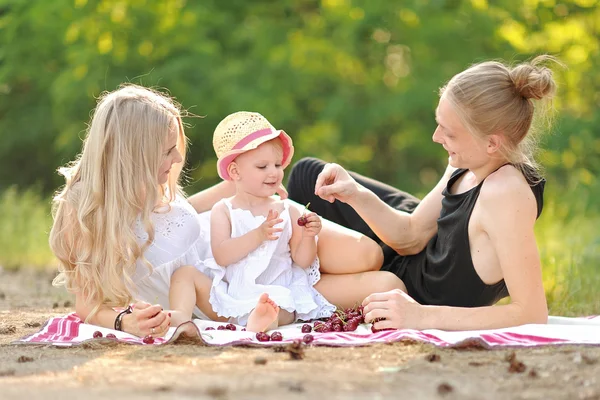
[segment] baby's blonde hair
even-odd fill
[[[541,103],[537,111],[533,100],[551,99],[556,91],[556,84],[551,70],[541,65],[545,62],[550,61],[560,64],[558,60],[550,56],[538,56],[530,62],[522,63],[513,67],[509,67],[500,62],[492,61],[477,64],[454,76],[440,91],[440,95],[451,103],[465,126],[473,135],[484,138],[492,134],[501,133],[505,139],[500,150],[502,156],[509,162],[519,166],[526,165],[530,167],[522,171],[527,174],[539,168],[534,158],[536,147],[536,137],[530,132],[536,116],[543,116],[549,109],[549,103]]]
[[[263,143],[263,145],[266,144],[272,145],[278,155],[283,161],[284,151],[284,147],[280,137],[276,137]]]
[[[82,152],[75,161],[58,170],[67,183],[53,199],[54,223],[49,237],[50,246],[60,263],[55,285],[65,285],[69,291],[81,293],[88,304],[94,307],[87,319],[94,315],[100,305],[125,306],[131,302],[132,275],[135,271],[136,261],[154,239],[154,230],[149,216],[157,206],[171,202],[177,194],[183,194],[178,182],[185,161],[186,141],[179,108],[172,99],[156,91],[131,84],[101,95],[88,128]],[[181,163],[173,165],[167,182],[163,186],[157,181],[170,128],[178,130],[177,147],[183,159]],[[148,238],[140,247],[133,228],[139,215]]]

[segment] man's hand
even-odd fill
[[[317,178],[315,186],[315,194],[323,199],[332,203],[337,200],[347,203],[358,192],[359,186],[357,183],[344,168],[337,164],[326,164],[323,170]]]
[[[423,329],[424,308],[407,294],[399,289],[386,292],[372,294],[365,299],[362,304],[364,307],[365,322],[371,322],[376,319],[385,319],[374,323],[375,329]]]

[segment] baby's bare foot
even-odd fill
[[[269,297],[267,293],[262,293],[254,310],[250,314],[248,318],[247,329],[248,331],[257,332],[263,332],[269,328],[275,328],[278,317],[279,308]]]

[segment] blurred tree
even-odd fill
[[[25,187],[39,181],[47,192],[63,183],[54,172],[57,167],[76,157],[95,99],[103,90],[112,90],[125,81],[167,89],[191,112],[205,118],[189,118],[188,135],[192,142],[188,173],[191,192],[217,182],[211,139],[213,129],[224,116],[238,110],[260,111],[277,127],[284,129],[295,139],[298,157],[309,155],[339,162],[348,167],[422,195],[434,184],[445,165],[445,152],[431,141],[438,87],[472,63],[492,58],[518,62],[540,53],[556,54],[570,66],[559,73],[561,93],[556,105],[558,113],[556,134],[546,137],[542,160],[550,174],[564,180],[566,189],[585,185],[591,193],[600,194],[595,177],[600,173],[600,134],[595,111],[600,104],[600,76],[593,72],[599,65],[600,10],[597,0],[528,0],[523,2],[475,0],[408,0],[400,2],[353,0],[210,1],[160,0],[55,0],[50,2],[0,1],[0,130],[4,133],[0,147],[0,191],[13,183]]]

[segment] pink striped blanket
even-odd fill
[[[468,331],[451,332],[438,330],[425,330],[421,331],[408,329],[371,332],[370,324],[361,324],[355,332],[330,332],[326,333],[310,332],[313,337],[312,345],[329,346],[360,346],[372,344],[410,340],[429,343],[439,347],[481,347],[486,348],[509,347],[530,347],[548,345],[583,344],[600,346],[600,316],[581,318],[550,317],[547,325],[535,324],[492,330]],[[74,313],[64,316],[51,318],[40,331],[17,340],[12,344],[50,344],[58,346],[72,346],[91,341],[115,341],[134,344],[144,344],[141,338],[121,332],[83,323]],[[254,333],[244,331],[238,326],[236,331],[224,330],[207,330],[208,326],[215,328],[222,324],[209,321],[195,320],[172,328],[164,338],[155,338],[153,345],[160,345],[174,342],[183,335],[197,338],[200,344],[216,346],[241,345],[260,346],[273,346],[303,338],[306,334],[301,332],[301,324],[294,324],[280,327],[278,331],[283,335],[283,341],[259,342]],[[102,333],[102,338],[93,338],[96,332]],[[112,333],[116,337],[108,340],[106,336]]]

